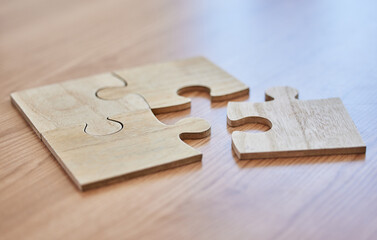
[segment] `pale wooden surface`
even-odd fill
[[[107,100],[119,99],[128,93],[137,93],[143,96],[150,106],[154,113],[165,113],[185,109],[190,107],[190,99],[177,95],[196,90],[208,92],[211,97],[211,101],[220,101],[229,100],[239,96],[247,95],[250,89],[243,83],[233,77],[203,57],[194,57],[196,58],[183,59],[161,63],[156,63],[144,66],[140,66],[130,69],[114,71],[114,75],[124,82],[126,86],[120,87],[104,87],[97,92],[97,97]]]
[[[350,117],[342,102],[339,98],[332,98],[302,101],[298,99],[298,90],[291,87],[284,86],[268,88],[265,92],[266,102],[253,103],[247,102],[229,102],[227,108],[227,119],[228,125],[233,127],[240,126],[248,123],[261,124],[265,125],[269,129],[265,132],[259,133],[249,133],[235,130],[232,134],[232,147],[239,159],[277,158],[286,157],[299,157],[336,154],[365,154],[366,147],[354,123]]]
[[[377,147],[376,130],[377,109],[376,86],[377,38],[376,1],[170,1],[166,0],[148,1],[77,1],[14,0],[1,2],[0,13],[0,110],[0,230],[2,239],[179,239],[231,239],[377,239]],[[226,126],[226,103],[210,103],[206,94],[194,93],[184,95],[193,98],[192,109],[158,116],[164,123],[173,124],[179,119],[194,116],[207,119],[212,125],[210,139],[185,141],[203,153],[202,162],[127,181],[84,193],[79,192],[49,151],[10,102],[9,94],[16,91],[138,65],[188,57],[203,55],[251,87],[249,102],[263,102],[265,89],[274,86],[289,85],[299,89],[302,100],[340,97],[360,132],[367,146],[366,155],[335,156],[238,161],[231,149],[231,131],[244,130],[249,126],[232,128]]]

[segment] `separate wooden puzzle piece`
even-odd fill
[[[111,117],[113,119],[122,123],[123,127],[120,131],[114,134],[103,136],[95,136],[87,134],[82,130],[84,125],[58,129],[53,130],[43,133],[42,139],[79,188],[84,190],[113,182],[131,178],[170,168],[179,166],[201,160],[202,154],[186,144],[180,139],[195,138],[202,138],[210,135],[210,125],[207,121],[197,118],[187,118],[182,120],[171,126],[159,122],[146,104],[141,104],[139,110],[134,111]],[[144,99],[140,96],[134,95],[141,100]]]
[[[97,135],[104,135],[114,133],[120,130],[122,127],[121,123],[107,118],[121,113],[143,109],[148,106],[143,99],[134,95],[128,95],[121,99],[112,101],[105,101],[96,97],[96,92],[99,88],[109,86],[115,87],[123,84],[110,73],[98,75],[89,77],[41,87],[13,93],[11,95],[12,102],[24,116],[35,131],[39,137],[45,132],[70,126],[88,123],[88,127],[85,127],[85,131],[90,134]]]
[[[337,154],[348,154],[365,153],[366,147],[356,127],[340,99],[336,98],[302,101],[298,100],[298,90],[288,87],[277,87],[266,90],[266,99],[268,102],[260,103],[238,102],[230,102],[227,109],[228,125],[233,126],[238,126],[247,123],[261,123],[271,127],[266,133],[247,133],[238,131],[232,132],[232,146],[239,159],[271,158],[282,157],[292,157]]]
[[[229,99],[248,94],[249,90],[247,86],[218,67],[203,57],[199,57],[189,59],[150,65],[117,71],[113,74],[117,76],[125,82],[126,86],[120,87],[102,88],[97,92],[97,96],[103,99],[111,100],[118,99],[129,93],[138,93],[144,97],[152,109],[155,114],[174,111],[185,109],[190,107],[190,99],[177,95],[186,91],[195,90],[204,90],[210,93],[212,101],[220,101]]]

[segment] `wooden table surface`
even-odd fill
[[[0,239],[377,239],[377,79],[377,1],[329,1],[325,0],[303,1],[246,1],[160,0],[156,1],[92,0],[83,1],[71,0],[0,0]],[[316,157],[238,161],[231,149],[231,132],[235,130],[266,130],[263,126],[253,125],[231,128],[226,126],[226,102],[210,104],[208,94],[197,92],[184,94],[192,98],[192,109],[158,116],[163,123],[173,123],[182,118],[193,116],[205,118],[212,124],[212,136],[203,140],[185,141],[204,153],[202,162],[142,177],[83,193],[77,189],[51,154],[10,102],[9,93],[16,91],[108,71],[150,63],[196,56],[205,56],[242,81],[250,85],[250,96],[237,99],[244,101],[264,101],[264,90],[271,86],[288,85],[299,89],[301,99],[341,97],[367,145],[367,153],[363,155],[343,155]]]

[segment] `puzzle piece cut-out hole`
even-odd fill
[[[177,90],[177,94],[180,95],[182,95],[187,93],[196,92],[194,91],[202,92],[206,93],[210,95],[211,91],[211,89],[209,87],[201,85],[197,85],[195,86],[189,86],[183,87]]]
[[[223,101],[244,95],[248,95],[249,89],[247,86],[206,59],[202,57],[188,59],[149,65],[116,71],[112,74],[122,81],[124,86],[99,89],[96,94],[97,98],[113,100],[118,99],[129,93],[136,93],[142,95],[146,100],[155,114],[182,110],[190,107],[190,99],[178,95],[186,91],[197,90],[209,92],[212,101]]]
[[[229,102],[227,110],[228,125],[233,126],[238,126],[250,122],[257,122],[265,124],[271,127],[269,131],[259,134],[251,134],[246,132],[236,131],[232,133],[232,146],[235,151],[239,159],[267,158],[309,156],[335,154],[344,154],[365,153],[366,147],[356,127],[339,98],[335,98],[303,101],[298,100],[298,90],[288,87],[276,87],[266,90],[266,98],[267,102],[258,103],[244,102]]]

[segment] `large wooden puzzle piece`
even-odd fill
[[[154,113],[161,113],[181,110],[190,107],[190,99],[177,95],[186,91],[195,90],[203,90],[209,92],[212,101],[220,101],[229,99],[248,94],[249,90],[247,86],[218,67],[203,57],[194,58],[155,64],[117,71],[116,70],[113,74],[124,81],[125,86],[121,87],[112,87],[100,89],[96,94],[99,98],[111,100],[118,99],[128,93],[138,93],[144,97],[152,109]]]
[[[236,154],[239,159],[271,158],[282,157],[292,157],[335,154],[348,154],[365,153],[366,147],[356,127],[340,99],[336,98],[302,101],[298,100],[298,90],[288,87],[276,87],[266,90],[266,98],[267,102],[261,103],[237,102],[229,102],[227,110],[228,125],[233,126],[238,126],[247,123],[261,123],[270,127],[269,131],[261,133],[249,133],[237,131],[232,133],[232,146]]]
[[[83,190],[121,180],[201,160],[201,153],[182,142],[180,138],[201,138],[210,135],[210,126],[208,122],[202,119],[184,119],[172,126],[168,126],[161,123],[156,119],[148,104],[143,97],[137,94],[128,94],[117,100],[106,101],[97,97],[96,92],[99,88],[121,86],[122,82],[111,74],[103,74],[95,76],[13,93],[11,97],[13,103],[20,111],[80,189]]]
[[[122,129],[114,134],[99,136],[95,136],[87,134],[83,131],[84,124],[70,127],[57,129],[46,132],[42,135],[42,139],[76,184],[81,190],[85,190],[113,182],[127,179],[198,161],[202,159],[202,154],[198,151],[184,143],[181,139],[196,138],[202,138],[210,135],[210,125],[207,121],[197,118],[187,118],[179,121],[174,125],[171,126],[163,124],[157,120],[147,104],[143,104],[144,109],[126,113],[116,116],[112,116],[113,119],[123,124]],[[137,96],[142,100],[141,96]]]

